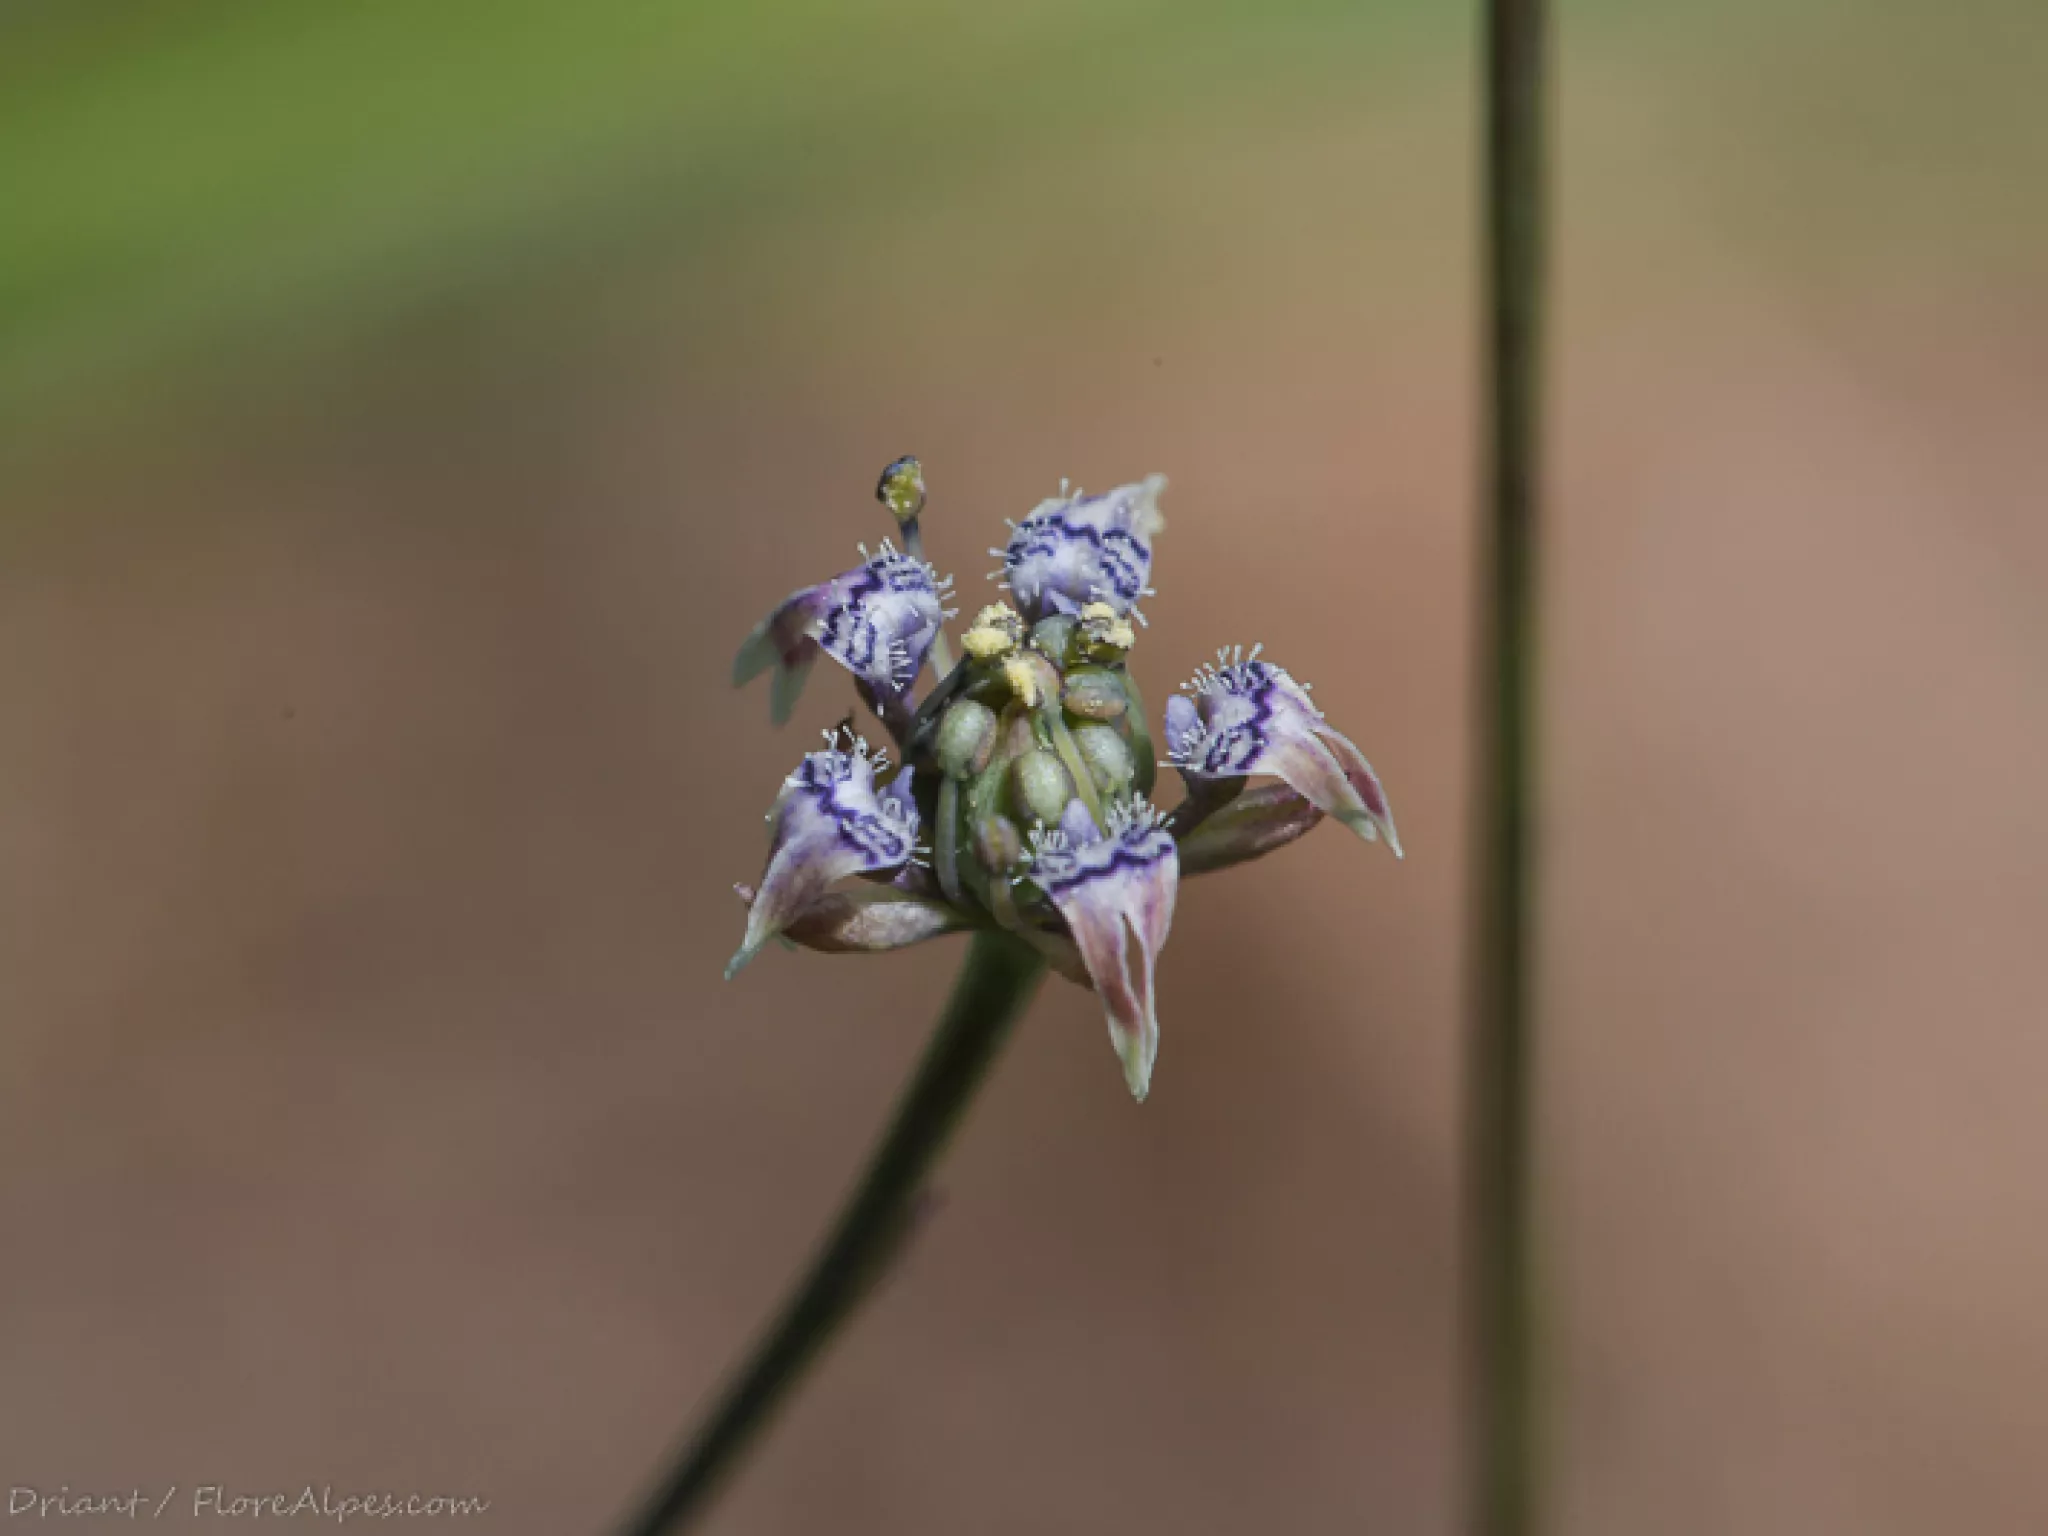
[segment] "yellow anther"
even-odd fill
[[[1021,655],[1011,655],[1003,664],[1004,677],[1016,699],[1027,708],[1036,709],[1043,698],[1039,683],[1039,668],[1043,663],[1036,663],[1034,658]]]
[[[979,661],[995,660],[1017,649],[1022,637],[1022,621],[1018,614],[1005,603],[996,603],[983,608],[963,638],[963,645],[969,656]]]
[[[1128,619],[1120,615],[1107,603],[1092,602],[1083,606],[1080,615],[1085,640],[1090,647],[1104,647],[1120,651],[1129,651],[1135,645],[1135,631]]]

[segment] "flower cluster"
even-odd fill
[[[772,851],[759,887],[737,886],[749,916],[729,977],[774,938],[829,952],[882,952],[962,929],[1000,926],[1032,945],[1060,972],[1099,993],[1130,1090],[1144,1098],[1158,1049],[1155,968],[1170,927],[1179,880],[1259,857],[1304,835],[1326,816],[1402,852],[1384,791],[1357,746],[1327,723],[1304,685],[1253,648],[1220,651],[1165,707],[1166,764],[1179,771],[1186,793],[1169,814],[1150,803],[1158,763],[1141,698],[1125,663],[1143,618],[1165,479],[1156,475],[1097,496],[1063,492],[1015,523],[995,574],[1009,598],[982,608],[962,637],[957,665],[943,633],[949,585],[923,559],[918,526],[926,495],[920,466],[906,458],[885,470],[877,495],[896,514],[906,548],[887,543],[848,572],[790,595],[745,641],[734,664],[737,684],[771,672],[771,715],[786,720],[819,653],[844,666],[897,747],[898,766],[844,727],[788,777],[771,813]],[[916,688],[929,660],[936,678],[920,699]]]

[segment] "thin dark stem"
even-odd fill
[[[878,1149],[804,1280],[638,1514],[621,1529],[628,1536],[651,1536],[680,1530],[707,1507],[710,1496],[812,1361],[885,1271],[913,1225],[920,1188],[1044,971],[1037,954],[1011,936],[985,930],[976,934],[942,1019]]]
[[[1535,1367],[1537,1352],[1532,1196],[1534,1037],[1532,968],[1534,915],[1532,802],[1536,763],[1537,593],[1544,275],[1546,6],[1543,0],[1487,0],[1485,45],[1486,463],[1479,695],[1479,913],[1469,1088],[1469,1217],[1473,1527],[1478,1536],[1533,1536],[1539,1513]]]

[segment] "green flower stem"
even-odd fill
[[[1140,795],[1150,796],[1155,786],[1158,766],[1156,751],[1145,711],[1145,704],[1136,679],[1125,669],[1120,675],[1127,701],[1127,709],[1122,717],[1127,729],[1135,767],[1134,786]]]
[[[621,1529],[628,1536],[651,1536],[681,1530],[707,1507],[709,1498],[817,1355],[886,1271],[911,1229],[921,1187],[1015,1021],[1023,1013],[1044,971],[1043,962],[1030,948],[1009,935],[986,929],[974,935],[956,986],[924,1057],[860,1183],[801,1284],[644,1505]]]
[[[934,817],[933,858],[936,876],[946,900],[958,908],[964,903],[959,868],[959,782],[948,773],[941,778]]]
[[[1468,1215],[1472,1528],[1480,1536],[1533,1536],[1540,1524],[1534,1196],[1534,795],[1544,266],[1547,0],[1486,0],[1484,57],[1486,288],[1484,321],[1486,377],[1484,574],[1480,600],[1478,923],[1469,1064]]]
[[[1049,738],[1097,828],[1106,830],[1105,809],[1087,764],[1065,722],[1058,701],[1054,701],[1041,712]]]

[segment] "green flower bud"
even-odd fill
[[[1004,759],[1014,759],[1038,745],[1030,712],[1013,703],[1000,715],[998,757]]]
[[[1030,641],[1031,647],[1058,665],[1065,665],[1079,621],[1070,615],[1055,613],[1039,621],[1031,630]]]
[[[968,699],[960,699],[949,706],[941,719],[937,737],[936,752],[942,770],[953,779],[969,779],[986,767],[993,753],[997,734],[997,719],[992,709]]]
[[[1072,779],[1055,752],[1038,747],[1018,757],[1013,767],[1013,787],[1019,806],[1035,820],[1050,825],[1058,824],[1067,804],[1075,793]]]
[[[1130,748],[1121,735],[1112,725],[1089,721],[1072,729],[1073,740],[1094,782],[1105,795],[1123,793],[1131,788],[1135,772],[1135,761]]]
[[[1110,672],[1092,669],[1082,669],[1069,673],[1065,680],[1062,697],[1063,706],[1071,714],[1086,720],[1099,721],[1113,720],[1123,715],[1128,708],[1128,697],[1121,678]]]

